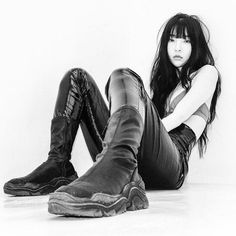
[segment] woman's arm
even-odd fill
[[[206,102],[208,98],[210,98],[214,92],[216,85],[218,77],[218,73],[215,67],[210,65],[205,65],[200,69],[198,74],[195,76],[194,80],[195,80],[192,86],[188,92],[178,104],[175,108],[173,112],[173,113],[162,119],[162,121],[165,127],[168,132],[173,129],[177,127],[191,116],[202,104]]]

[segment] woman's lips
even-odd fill
[[[174,56],[173,59],[177,60],[181,60],[183,58],[180,56]]]

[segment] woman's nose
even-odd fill
[[[179,41],[177,41],[175,45],[175,51],[180,51],[181,49],[181,42]]]

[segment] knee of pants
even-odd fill
[[[120,75],[124,73],[124,72],[128,72],[128,68],[120,68],[113,70],[110,76],[111,77],[115,77]]]
[[[89,75],[87,71],[81,68],[72,68],[67,71],[64,76],[60,82],[60,87],[61,89],[70,86],[68,85],[73,85],[73,87],[74,87],[78,86],[84,90],[88,90],[89,88],[89,82],[93,82],[92,78]]]
[[[132,78],[133,79],[137,79],[133,76],[132,76],[129,70],[129,68],[120,68],[116,69],[112,72],[110,76],[110,80],[119,79],[128,79]]]
[[[110,86],[115,80],[116,85],[117,83],[121,85],[127,86],[127,82],[126,84],[125,81],[130,80],[131,80],[131,85],[132,83],[133,82],[137,84],[139,83],[135,76],[131,75],[129,69],[127,68],[117,68],[119,69],[115,69],[111,74],[109,78],[106,90],[107,90],[106,92],[109,98],[110,96],[110,90],[111,86]]]
[[[116,69],[111,73],[105,86],[105,94],[107,98],[108,102],[110,100],[109,89],[110,89],[110,85],[112,80],[120,80],[118,79],[125,80],[123,79],[127,80],[130,79],[134,81],[135,80],[137,84],[139,84],[142,88],[143,84],[141,81],[141,78],[136,78],[140,75],[138,75],[133,71],[127,67],[125,68],[120,68]],[[141,95],[144,97],[144,94]],[[142,92],[143,94],[143,91]]]
[[[124,104],[128,104],[134,106],[141,114],[144,121],[145,111],[144,98],[142,85],[140,83],[138,78],[132,72],[129,68],[121,68],[113,71],[110,77],[110,82],[109,80],[110,85],[108,91],[108,100],[110,101],[111,113],[115,111],[116,109]],[[119,99],[113,100],[112,98],[113,94],[114,96]]]

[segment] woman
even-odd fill
[[[168,20],[162,33],[152,68],[150,86],[152,94],[152,99],[147,95],[141,79],[135,72],[128,68],[123,68],[113,71],[108,80],[105,89],[106,96],[109,102],[108,109],[94,80],[85,70],[78,68],[69,70],[61,81],[51,126],[51,144],[48,159],[36,169],[27,176],[10,180],[4,186],[4,192],[18,196],[47,194],[51,192],[48,211],[54,214],[64,215],[97,217],[114,215],[130,210],[144,209],[148,207],[148,200],[145,194],[145,186],[149,189],[179,189],[182,185],[188,172],[188,161],[193,146],[198,142],[200,157],[202,157],[207,143],[207,129],[214,119],[217,100],[221,90],[221,82],[220,75],[215,66],[214,60],[208,46],[207,36],[204,35],[203,28],[207,29],[198,17],[184,14],[177,14]],[[78,178],[76,173],[70,161],[72,146],[78,129],[79,123],[94,164],[84,175]]]

